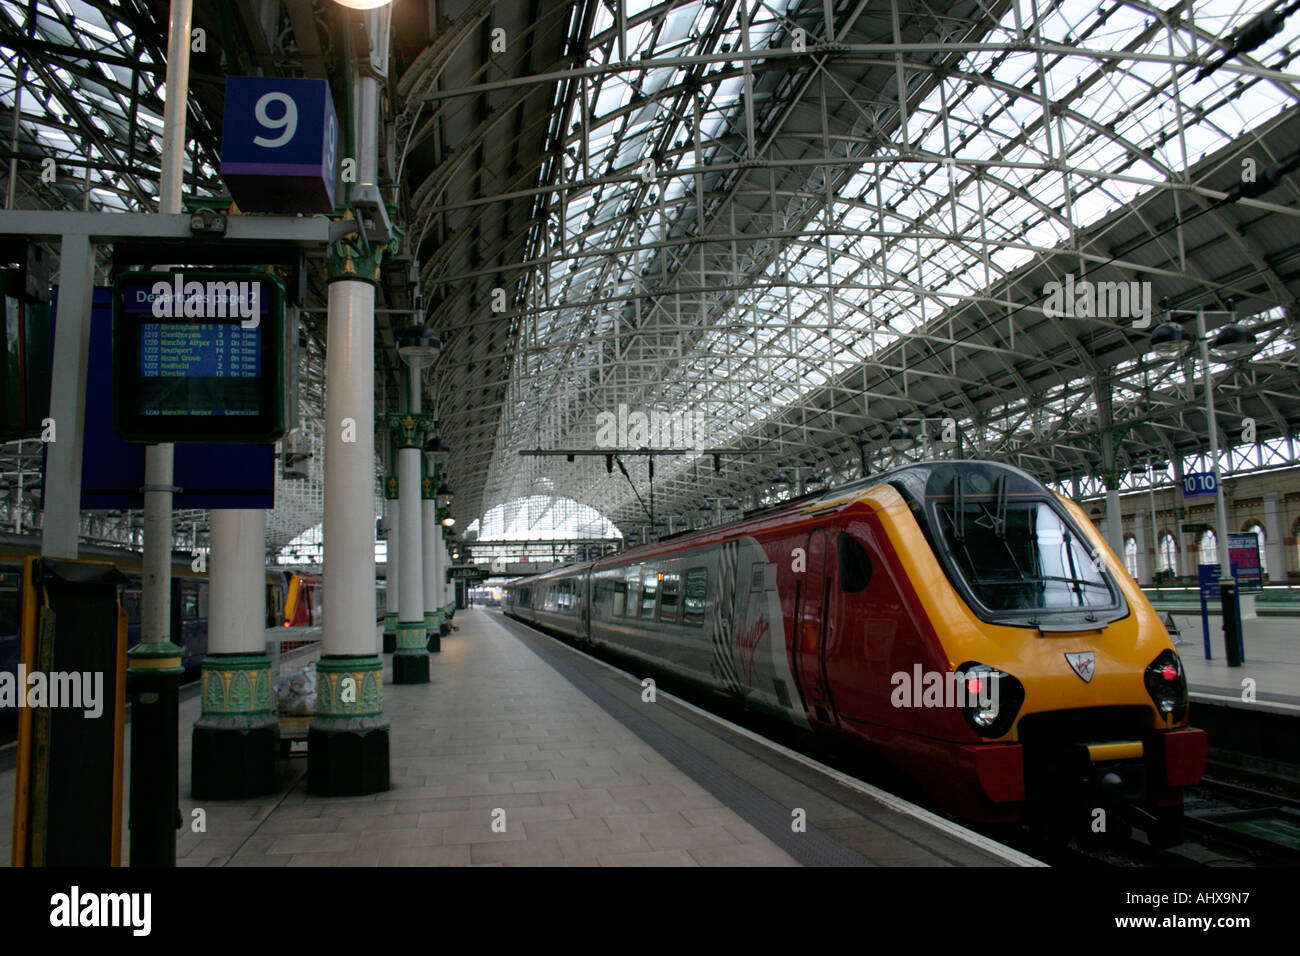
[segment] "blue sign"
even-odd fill
[[[1200,564],[1198,568],[1198,577],[1202,601],[1221,599],[1221,592],[1219,582],[1221,575],[1220,566],[1216,564]]]
[[[1208,497],[1215,497],[1217,490],[1217,481],[1213,472],[1195,472],[1184,475],[1183,482],[1183,498]]]
[[[241,210],[249,212],[290,213],[333,213],[338,154],[338,123],[327,80],[244,77],[229,77],[226,84],[220,174]]]
[[[1199,564],[1198,569],[1199,593],[1203,636],[1204,656],[1207,661],[1212,659],[1209,629],[1209,612],[1208,608],[1210,600],[1221,600],[1221,589],[1218,582],[1221,576],[1220,565],[1216,564]]]
[[[1233,578],[1237,581],[1239,594],[1262,593],[1262,572],[1257,535],[1253,532],[1229,533],[1229,555]]]
[[[275,445],[211,444],[176,444],[174,451],[174,484],[183,490],[174,497],[174,509],[222,509],[237,508],[266,509],[274,507]],[[123,442],[113,428],[113,368],[111,362],[93,361],[88,362],[83,440],[81,508],[86,509],[139,509],[143,507],[144,445]],[[97,287],[94,291],[89,349],[92,356],[110,355],[112,350],[112,289]],[[57,289],[52,304],[57,306]]]

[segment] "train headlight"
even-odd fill
[[[991,666],[976,662],[967,662],[957,668],[958,685],[961,692],[958,699],[964,719],[975,733],[986,738],[999,738],[1009,731],[1024,701],[1024,686],[1014,677]]]
[[[1181,721],[1187,712],[1188,694],[1186,679],[1179,656],[1171,648],[1163,651],[1144,671],[1144,684],[1160,715],[1176,722]]]

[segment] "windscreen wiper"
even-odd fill
[[[962,476],[959,472],[953,476],[952,493],[955,515],[954,528],[954,539],[959,542],[964,542],[965,537],[964,526],[965,521],[964,506],[964,492]]]
[[[1000,475],[997,481],[996,506],[994,520],[994,532],[998,538],[1003,539],[1006,535],[1006,525],[1008,490],[1008,475]]]

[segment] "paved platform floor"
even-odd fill
[[[357,798],[319,798],[306,794],[306,757],[283,760],[283,792],[249,801],[205,801],[206,833],[193,833],[189,826],[196,804],[189,796],[190,729],[200,710],[197,697],[181,703],[182,814],[187,825],[178,838],[179,865],[327,866],[456,865],[631,866],[953,865],[1025,865],[1034,863],[949,823],[903,810],[814,770],[665,698],[644,704],[640,685],[494,612],[472,608],[456,615],[457,631],[444,639],[433,663],[431,684],[384,687],[385,712],[391,720],[391,790]],[[0,860],[8,861],[14,772],[0,774]],[[791,823],[796,809],[806,813],[806,826],[797,832]]]
[[[1300,704],[1300,618],[1276,617],[1259,617],[1243,621],[1245,658],[1241,667],[1229,667],[1226,660],[1221,615],[1211,614],[1209,618],[1209,634],[1212,659],[1207,661],[1204,655],[1204,638],[1200,614],[1175,613],[1171,616],[1182,634],[1175,638],[1193,692],[1240,697],[1246,677],[1254,681],[1257,700]]]

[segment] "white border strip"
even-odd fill
[[[1004,845],[887,792],[872,786],[800,754],[657,688],[656,694],[695,714],[710,720],[736,734],[765,747],[792,761],[818,772],[847,788],[866,796],[887,808],[909,817],[992,856],[1018,867],[1047,867],[1046,863]],[[638,678],[563,642],[555,641],[559,646],[594,663],[639,686]],[[527,623],[510,618],[516,623],[531,628]],[[492,621],[504,630],[503,623]],[[538,632],[540,636],[550,639],[548,635]]]
[[[1252,702],[1243,701],[1239,696],[1224,695],[1200,691],[1192,691],[1189,695],[1193,702],[1198,700],[1219,702],[1236,709],[1279,712],[1291,714],[1300,714],[1300,706],[1279,701],[1274,701],[1266,699],[1257,699]]]

